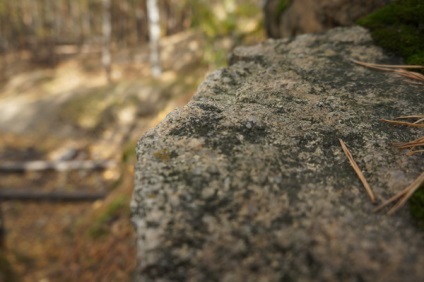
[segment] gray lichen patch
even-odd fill
[[[400,190],[415,178],[424,168],[422,156],[409,157],[392,146],[391,142],[417,138],[421,131],[396,127],[382,123],[378,119],[413,113],[421,109],[422,88],[407,83],[396,75],[362,68],[352,64],[350,58],[373,62],[397,61],[374,46],[368,33],[360,27],[332,30],[322,35],[305,35],[289,40],[271,40],[254,46],[237,48],[231,58],[232,66],[211,73],[200,86],[197,93],[188,105],[171,113],[161,124],[141,138],[138,144],[135,188],[132,204],[132,218],[138,230],[139,281],[351,281],[424,280],[424,244],[422,232],[414,228],[406,211],[391,217],[371,212],[374,208],[340,147],[339,138],[344,140],[373,188],[379,201]]]

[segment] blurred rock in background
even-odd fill
[[[389,0],[265,0],[263,5],[266,31],[268,37],[275,38],[281,38],[293,36],[305,33],[321,32],[330,28],[341,26],[348,26],[354,24],[359,18],[368,14],[378,8],[393,1]]]

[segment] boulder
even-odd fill
[[[360,18],[370,13],[376,9],[393,1],[391,0],[268,0],[264,2],[264,16],[267,35],[272,38],[281,38],[288,37],[305,33],[320,32],[339,26],[347,26],[352,25]]]
[[[235,48],[229,67],[211,73],[199,87],[197,93],[186,106],[171,113],[155,128],[144,135],[137,145],[137,163],[135,171],[135,188],[132,201],[132,219],[137,230],[138,262],[137,281],[424,281],[424,247],[423,232],[416,228],[406,207],[393,216],[373,212],[375,205],[371,203],[342,150],[338,139],[344,140],[375,193],[378,203],[404,188],[424,170],[424,159],[418,155],[408,156],[393,146],[392,142],[416,139],[423,133],[417,129],[398,127],[379,121],[379,119],[422,113],[423,87],[409,83],[394,74],[363,68],[352,63],[350,59],[380,63],[401,64],[401,59],[389,56],[373,45],[369,32],[359,27],[333,29],[323,34],[302,35],[292,39],[270,40],[254,46]]]

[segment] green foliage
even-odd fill
[[[256,1],[250,0],[246,1],[238,0],[214,1],[198,0],[186,0],[186,6],[192,10],[191,26],[201,31],[206,37],[209,43],[205,49],[204,56],[205,62],[215,68],[225,66],[227,61],[226,55],[233,46],[242,43],[246,37],[257,36],[262,32],[261,23],[261,11],[259,6]],[[220,44],[223,38],[231,38],[232,42],[232,46],[222,46],[226,44]]]
[[[424,1],[420,0],[398,0],[390,4],[359,20],[358,23],[363,26],[370,29],[373,38],[377,44],[386,49],[405,58],[406,63],[411,64],[423,64],[424,60]]]
[[[415,219],[420,229],[424,230],[424,185],[421,185],[421,186],[414,194],[409,200],[409,206],[412,217]]]
[[[208,37],[216,37],[221,35],[228,34],[234,27],[234,19],[230,13],[229,15],[225,9],[225,5],[215,5],[208,1],[201,0],[197,1],[190,1],[192,10],[193,11],[192,26],[198,28]]]

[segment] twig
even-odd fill
[[[399,208],[403,206],[406,202],[424,182],[424,172],[407,187],[403,190],[392,197],[388,200],[383,203],[374,210],[376,212],[380,210],[391,203],[399,199],[400,199],[388,212],[388,214],[392,214],[396,212]]]
[[[111,168],[116,166],[116,162],[112,160],[95,161],[91,160],[87,160],[81,161],[82,160],[64,161],[45,161],[41,160],[39,161],[15,162],[10,161],[0,163],[0,171],[13,172],[35,171],[50,170],[64,171],[69,170],[99,170],[104,169]]]
[[[9,189],[5,190],[1,189],[0,192],[0,201],[9,201],[13,200],[24,201],[50,201],[54,202],[59,201],[71,202],[82,201],[93,201],[101,199],[105,197],[108,194],[104,192],[93,193],[95,192],[88,193],[86,192],[45,192],[23,191],[18,191]]]
[[[375,201],[375,197],[373,192],[370,186],[365,178],[363,174],[354,160],[350,152],[343,141],[341,140],[343,139],[339,139],[339,141],[345,154],[349,160],[350,163],[358,177],[362,183],[370,199],[371,203],[374,203]]]

